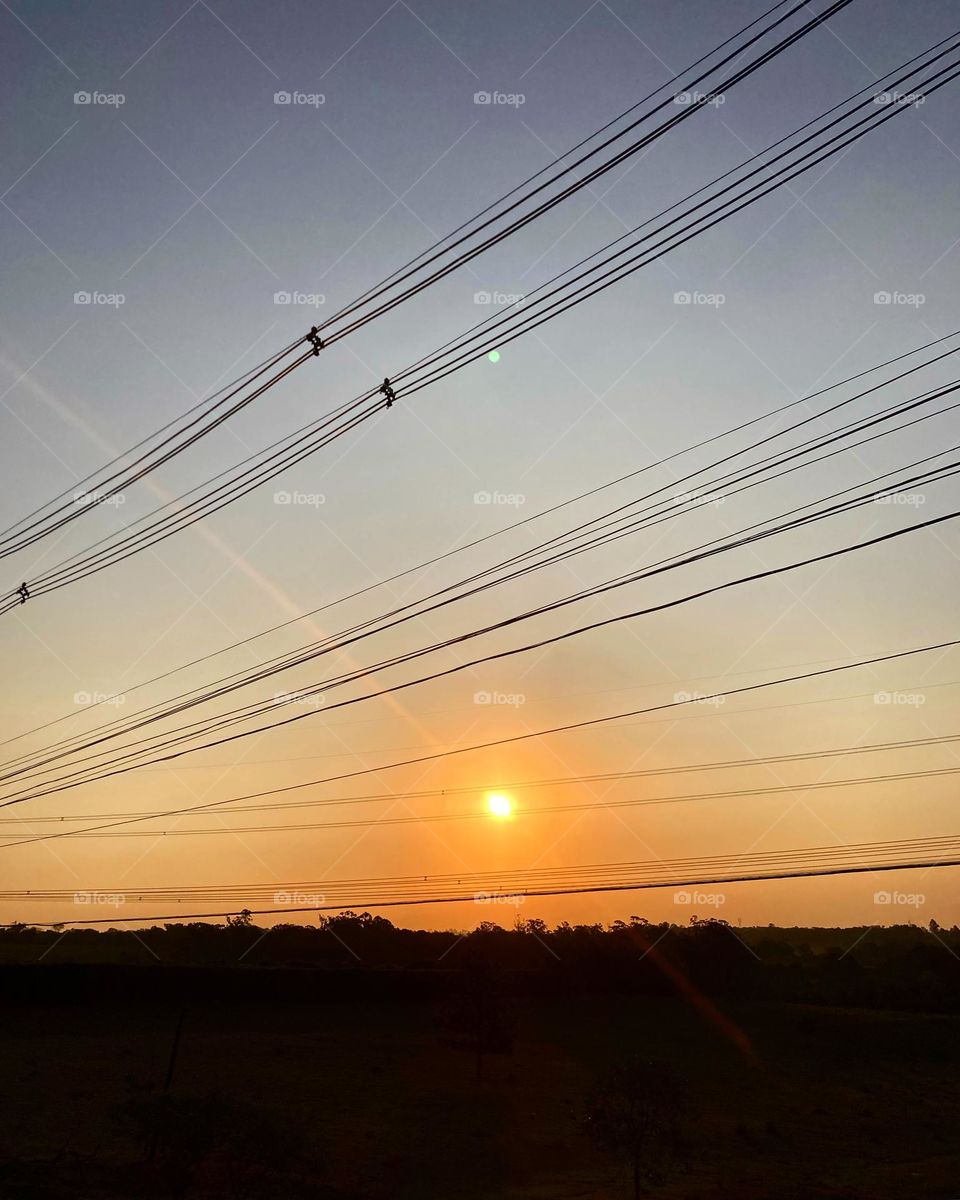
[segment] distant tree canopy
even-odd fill
[[[382,916],[349,911],[320,918],[317,925],[281,924],[265,929],[255,926],[252,914],[243,910],[223,924],[196,921],[137,929],[66,928],[58,931],[15,924],[0,929],[0,965],[43,961],[44,965],[88,963],[237,967],[294,967],[359,972],[453,973],[483,967],[526,985],[661,994],[688,993],[940,1011],[960,1010],[960,929],[937,924],[866,928],[736,928],[719,919],[693,919],[687,924],[652,924],[638,915],[608,925],[561,923],[552,929],[539,919],[519,919],[511,929],[486,920],[470,933],[399,928]]]

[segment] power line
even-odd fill
[[[894,855],[919,845],[926,850],[947,851],[960,840],[960,835],[941,835],[922,839],[904,838],[872,842],[859,845],[807,846],[784,849],[668,858],[659,857],[644,861],[618,861],[569,866],[539,866],[478,871],[462,871],[410,876],[384,876],[326,879],[280,883],[249,882],[168,887],[123,888],[102,886],[90,890],[101,892],[110,891],[127,899],[160,898],[253,900],[270,896],[278,887],[286,889],[326,889],[329,898],[362,887],[383,894],[395,894],[402,889],[411,894],[434,888],[478,882],[497,889],[522,879],[525,884],[539,884],[564,878],[609,878],[630,871],[646,877],[656,877],[666,870],[701,868],[707,863],[714,869],[738,867],[749,861],[754,864],[781,865],[788,862],[828,860],[840,853],[849,860],[875,854]],[[76,894],[71,888],[0,892],[6,899],[24,897],[67,898]]]
[[[779,0],[774,5],[723,42],[675,75],[666,83],[654,89],[622,112],[563,153],[555,157],[545,166],[532,174],[505,194],[485,207],[392,272],[388,276],[334,313],[325,324],[324,328],[353,312],[372,296],[381,294],[383,290],[410,269],[482,218],[567,159],[668,88],[675,87],[681,78],[700,66],[716,53],[723,50],[781,8],[785,7],[792,0]]]
[[[960,509],[941,516],[771,569],[746,575],[663,603],[581,626],[557,635],[473,659],[465,663],[329,705],[318,711],[323,713],[455,674],[476,666],[549,646],[597,629],[666,610],[729,589],[849,554],[957,518]],[[391,666],[400,665],[558,609],[589,596],[598,595],[691,563],[702,561],[735,548],[871,503],[876,495],[890,494],[887,488],[865,496],[727,543],[694,553],[668,564],[640,571],[491,624],[354,671],[297,693],[299,699],[344,683],[357,681]],[[274,702],[249,706],[194,724],[201,727],[194,733],[191,726],[142,740],[139,744],[164,738],[161,744],[117,754],[109,762],[83,767],[59,778],[30,784],[26,793],[14,793],[7,801],[31,798],[114,775],[287,725],[318,713],[302,713],[198,745],[173,751],[172,747],[281,706]],[[43,771],[42,763],[7,772],[6,780]],[[945,478],[960,471],[960,463],[941,469],[938,478]],[[160,751],[160,756],[130,765],[129,759]],[[928,475],[901,482],[901,488],[920,480],[933,481]],[[47,790],[29,792],[30,786]],[[145,725],[159,718],[150,718]]]
[[[557,282],[660,219],[707,192],[756,162],[763,162],[765,170],[775,160],[765,161],[772,152],[852,103],[860,96],[869,95],[872,103],[877,97],[877,88],[883,86],[887,92],[899,86],[908,76],[893,81],[889,77],[925,59],[924,67],[929,66],[954,48],[941,49],[956,39],[955,33],[901,64],[893,71],[860,89],[845,99],[705,184],[573,264],[563,269],[525,294],[524,305]],[[467,333],[471,334],[501,320],[501,314],[495,312],[475,324]],[[406,375],[413,369],[422,367],[429,360],[427,355],[400,375]],[[461,339],[453,338],[438,349],[446,350]],[[753,170],[746,179],[759,173]],[[809,137],[800,145],[809,142]],[[738,186],[746,180],[740,179]],[[831,122],[831,127],[838,122]]]
[[[259,639],[406,577],[470,550],[654,469],[813,400],[825,394],[958,336],[960,329],[947,334],[829,385],[674,452],[632,471],[451,550],[273,626],[126,688],[121,693],[126,696],[190,668],[250,644]],[[0,742],[2,746],[43,731],[79,715],[75,710]],[[956,349],[937,356],[885,381],[881,386],[886,386],[954,353]],[[87,707],[88,712],[115,699],[119,693],[103,697]],[[739,454],[785,433],[793,426],[741,450]],[[685,475],[673,484],[692,479],[708,467]],[[852,399],[860,398],[876,389],[868,389]],[[820,419],[825,413],[817,413],[810,420]]]
[[[677,516],[710,503],[709,496],[723,485],[723,494],[732,495],[765,480],[760,479],[732,491],[728,481],[736,476],[735,472],[711,481],[706,496],[680,507],[670,507],[664,515],[645,521],[631,519],[632,523],[623,528],[616,528],[616,522],[609,522],[610,531],[579,546],[574,546],[538,563],[532,563],[499,579],[495,579],[458,595],[449,595],[426,608],[421,607],[419,611],[411,611],[437,597],[443,597],[452,590],[470,584],[500,568],[494,567],[468,578],[460,584],[451,585],[433,593],[432,597],[405,605],[377,618],[373,618],[338,634],[331,636],[260,666],[255,667],[218,681],[206,689],[200,688],[165,703],[144,711],[141,715],[136,714],[107,723],[86,734],[63,740],[44,751],[37,751],[5,764],[9,769],[7,775],[0,778],[9,778],[47,763],[101,743],[110,739],[207,702],[218,697],[309,661],[319,656],[358,642],[364,638],[427,614],[447,605],[469,597],[492,586],[496,586],[572,554],[578,554],[597,545],[615,540],[627,534]],[[894,416],[930,402],[954,391],[958,385],[950,385],[945,388],[933,391],[889,407],[878,415],[852,423],[828,435],[822,435],[796,447],[791,447],[778,462],[777,454],[751,465],[750,470],[741,478],[746,479],[759,474],[771,463],[776,466],[800,456],[811,448],[820,448],[838,440],[848,432],[865,430]],[[686,555],[664,560],[641,572],[625,576],[601,586],[601,590],[614,586],[620,586],[657,573],[668,564],[675,566],[694,561],[690,554],[724,543],[722,538],[714,542],[705,543]],[[261,701],[232,711],[245,717],[281,707],[300,698],[298,694],[287,698],[282,697],[266,704]],[[567,533],[550,539],[540,546],[507,560],[499,565],[501,567],[516,563],[545,547],[555,547],[570,537]],[[642,500],[651,498],[666,489],[660,488],[632,502],[576,528],[573,533],[587,529],[612,515],[634,506]],[[594,589],[587,589],[559,602],[543,606],[529,614],[535,616],[561,605],[596,594]],[[735,548],[744,543],[739,539],[751,529],[761,528],[764,521],[755,526],[750,526],[734,535],[734,541],[723,549]],[[718,461],[722,463],[781,435],[775,434],[763,439],[751,446]],[[849,399],[841,401],[825,411],[831,412],[884,385],[876,386]],[[715,463],[680,479],[669,486],[678,486],[719,464]],[[858,500],[854,503],[859,505],[887,491],[880,488],[866,497]],[[824,414],[815,414],[798,423],[794,428],[807,424]],[[863,484],[835,493],[829,499],[855,491]],[[894,378],[899,379],[930,363],[923,363]],[[925,418],[920,417],[888,432],[895,432]],[[812,465],[838,451],[832,451],[822,457],[800,465]],[[805,505],[780,516],[790,516],[811,506]],[[918,462],[924,463],[930,458],[937,458],[950,451],[942,451]],[[870,437],[840,450],[850,449],[874,438]],[[782,475],[798,468],[794,466],[778,473]],[[328,687],[336,685],[336,681],[327,681],[323,686]],[[941,359],[954,352],[949,350]],[[768,530],[768,535],[780,531]],[[101,736],[92,736],[100,730]],[[933,472],[927,478],[933,480]],[[888,474],[895,475],[899,472],[895,471]],[[378,666],[389,665],[381,662]],[[59,753],[51,753],[59,748]],[[831,515],[829,511],[822,515]],[[525,615],[517,619],[526,619]],[[47,758],[40,757],[45,753]]]
[[[267,389],[309,358],[319,353],[332,339],[323,340],[316,326],[310,333],[298,339],[268,361],[267,369],[275,365],[297,346],[307,342],[310,347],[297,361],[250,396],[239,401],[219,415],[216,419],[202,426],[204,416],[197,416],[132,462],[126,463],[123,469],[100,481],[97,488],[105,499],[135,482],[145,474],[194,443],[255,399]],[[15,524],[14,529],[21,527],[16,535],[9,531],[5,535],[0,535],[0,558],[29,545],[83,514],[90,506],[86,504],[77,505],[75,500],[40,517],[36,515],[56,502],[50,502]],[[836,0],[828,8],[743,67],[721,86],[728,89],[757,70],[822,23],[849,4],[852,0]],[[563,167],[552,179],[539,185],[525,197],[514,202],[505,212],[484,222],[480,229],[487,227],[576,168],[581,163],[598,155],[633,129],[672,103],[670,98],[663,101],[618,133],[571,164]],[[729,63],[793,16],[809,7],[807,3],[802,2],[793,6],[786,14],[779,17],[730,53],[719,62],[687,84],[692,87]],[[678,114],[647,136],[651,138],[661,136],[676,124],[693,116],[700,105],[696,104]],[[746,27],[721,44],[720,50],[737,41],[782,6],[778,2],[762,17],[750,22]],[[578,180],[558,196],[552,198],[547,207],[552,207],[587,185],[588,180]],[[487,247],[482,245],[470,253],[469,257],[460,255],[445,267],[444,274],[459,267]],[[496,240],[501,240],[541,213],[535,212],[498,233]],[[425,265],[474,236],[479,230],[462,236],[444,251],[427,258],[421,265]],[[203,402],[209,405],[206,415],[223,406],[241,391],[243,387],[238,387],[217,403]],[[171,422],[139,443],[127,455],[155,439],[178,422]],[[596,169],[600,173],[609,169],[624,157],[637,152],[637,147],[627,148],[615,160]],[[20,598],[25,600],[36,593],[36,589],[24,587]],[[696,67],[714,55],[715,49],[697,61]],[[647,102],[642,99],[629,109],[628,114]],[[603,127],[608,129],[621,120],[625,113]],[[101,470],[106,470],[126,455],[120,455]],[[183,421],[202,405],[195,408],[176,421]],[[430,284],[431,279],[418,284],[417,291]],[[654,97],[668,85],[663,85],[650,94]],[[583,146],[599,134],[594,134],[583,141]],[[355,304],[340,312],[354,312]],[[251,371],[244,378],[244,387],[250,380]],[[675,83],[693,67],[675,77]],[[373,319],[375,313],[365,317],[363,323]],[[487,207],[497,207],[502,203],[502,199]],[[183,442],[177,441],[193,429]],[[131,468],[141,466],[140,470],[130,473]],[[394,298],[391,308],[401,300]],[[519,188],[515,188],[508,196],[514,195]],[[345,336],[343,330],[335,336]],[[165,447],[170,447],[154,458]]]
[[[415,799],[433,799],[495,791],[515,791],[548,787],[613,782],[701,772],[811,761],[896,750],[935,747],[960,741],[960,733],[880,743],[862,744],[780,755],[595,773],[570,775],[529,780],[495,780],[484,785],[451,787],[336,797],[313,800],[239,806],[231,809],[231,814],[321,807]],[[114,813],[70,813],[29,817],[29,824],[59,824],[73,821],[106,820],[130,816],[129,812]],[[0,824],[21,826],[25,822],[23,817],[0,818]],[[169,815],[161,811],[138,814],[141,819],[160,818]]]
[[[468,753],[553,735],[606,725],[633,717],[674,710],[815,678],[821,678],[850,670],[960,646],[960,638],[902,651],[894,652],[809,672],[801,673],[701,696],[685,698],[659,704],[494,739],[468,746],[460,746],[372,767],[359,768],[351,771],[234,797],[168,810],[160,815],[168,817],[210,810],[268,795],[283,794],[322,784],[338,783],[389,770],[419,765]],[[149,819],[139,814],[109,824],[88,827],[81,832],[92,832]],[[51,840],[73,835],[76,831],[71,830],[43,836],[41,840]],[[0,803],[0,808],[23,802],[23,800],[8,800]]]
[[[862,138],[903,111],[906,105],[899,103],[881,110],[876,106],[849,131],[828,140],[826,151],[813,150],[800,158],[801,166],[780,168],[771,182],[761,182],[746,190],[747,199],[736,196],[645,250],[608,271],[597,280],[587,283],[543,308],[539,314],[530,311],[625,254],[661,231],[656,230],[575,278],[523,308],[519,320],[513,313],[493,315],[486,336],[499,324],[513,323],[501,334],[496,332],[481,344],[465,349],[481,335],[476,333],[462,338],[445,356],[448,360],[417,379],[404,384],[401,395],[408,397],[486,355],[491,348],[500,348],[598,294],[766,196]],[[930,95],[957,77],[960,72],[954,63],[930,78],[915,85],[919,94]],[[686,213],[667,223],[672,226]],[[403,372],[395,378],[403,381]],[[422,365],[432,366],[432,359]],[[463,351],[450,358],[458,350]]]
[[[483,663],[540,648],[579,634],[637,616],[662,611],[730,587],[780,574],[786,571],[834,557],[886,541],[893,537],[901,536],[907,533],[938,524],[945,520],[951,519],[960,513],[954,513],[937,518],[859,543],[804,560],[767,571],[761,572],[706,589],[664,604],[652,606],[634,613],[611,618],[572,630],[552,638],[486,656],[447,670],[389,687],[378,692],[336,703],[321,710],[325,713],[337,708],[424,682],[458,672]],[[479,630],[475,630],[468,634],[462,634],[441,643],[402,655],[356,671],[340,680],[340,683],[362,678],[376,673],[385,667],[411,661],[439,649],[454,645],[492,631],[501,629],[525,619],[532,615],[538,615],[562,607],[573,599],[580,599],[587,595],[596,595],[615,587],[620,587],[641,577],[649,577],[667,568],[653,568],[588,590],[573,597],[542,606],[530,613],[508,618]],[[143,754],[153,753],[213,731],[218,728],[248,719],[280,706],[276,704],[261,704],[258,709],[249,705],[217,718],[182,727],[185,731],[175,731],[171,734],[157,735],[167,739],[163,744],[148,747],[143,750],[122,753],[114,757],[109,763],[92,765],[53,781],[37,782],[29,786],[48,786],[73,780],[87,772],[102,771],[104,767],[120,763]],[[189,753],[228,741],[297,721],[314,714],[301,714],[252,730],[197,747],[192,747],[180,753]],[[13,778],[25,774],[43,773],[42,763],[22,768],[8,773],[6,778]],[[685,562],[698,561],[720,551],[713,550],[706,553],[688,556]],[[328,680],[312,689],[315,692],[331,687],[335,681]],[[778,530],[772,530],[767,533],[781,532],[783,528],[801,526],[805,521],[799,521],[783,526]],[[758,534],[734,544],[746,544],[757,539]],[[301,690],[297,698],[311,695],[311,690]],[[156,736],[140,740],[140,744],[157,740]],[[856,503],[865,503],[870,501],[872,497],[868,496]],[[105,777],[102,775],[96,775],[85,781]],[[145,761],[151,762],[166,760],[162,758]],[[955,473],[960,467],[954,467],[950,474]],[[200,729],[196,732],[190,731],[198,725]],[[143,762],[133,766],[143,766]],[[109,771],[108,774],[121,773]],[[728,545],[725,549],[733,548]],[[58,755],[53,758],[63,757]]]
[[[156,540],[160,540],[212,512],[251,490],[263,482],[312,453],[320,446],[307,446],[296,452],[295,457],[285,459],[280,465],[273,467],[248,483],[242,483],[238,492],[234,485],[235,494],[228,495],[220,501],[207,501],[208,506],[204,511],[198,511],[195,516],[186,519],[186,523],[174,524],[172,528],[156,532],[152,541],[148,540],[148,544],[154,544]],[[587,298],[643,266],[653,259],[649,258],[642,262],[631,261],[617,269],[620,274],[612,275],[604,281],[590,286],[588,295],[586,289],[580,289],[580,294],[551,306],[552,311],[538,317],[532,324],[529,319],[521,324],[506,340],[509,341],[563,311]],[[144,546],[135,540],[135,544],[127,551],[111,551],[97,563],[93,563],[84,568],[75,568],[72,575],[68,574],[58,582],[54,583],[44,577],[30,586],[28,595],[32,596],[55,590],[59,587],[93,573],[98,570],[122,560]],[[451,361],[450,365],[443,367],[438,374],[436,369],[428,375],[414,382],[414,386],[406,387],[405,394],[409,395],[432,383],[481,356],[489,347],[485,346],[477,351],[463,354]],[[750,199],[742,202],[729,211],[717,217],[695,232],[700,232],[737,211],[746,205],[766,194],[775,187],[781,186],[785,182],[808,169],[817,162],[841,149],[842,145],[834,145],[826,155],[822,155],[813,162],[808,162],[790,175],[783,175]],[[903,109],[901,105],[895,105],[891,111],[886,111],[877,119],[876,112],[859,124],[868,124],[870,128],[875,128],[885,120],[890,119]],[[948,75],[937,84],[929,80],[922,82],[928,94],[933,92],[956,76],[960,71],[950,72],[946,69],[931,79],[936,79],[944,75]],[[12,609],[19,603],[16,593],[10,592],[6,609]],[[870,130],[859,129],[844,145],[848,145],[852,140],[856,140]],[[683,242],[678,240],[672,245],[658,251],[657,256]],[[687,240],[695,233],[687,233],[682,240]],[[498,344],[503,344],[504,339],[499,336],[496,340]],[[368,413],[360,419],[364,419],[373,413]],[[256,468],[251,468],[246,474],[250,474]],[[366,396],[369,400],[375,392]],[[381,407],[390,407],[388,402]],[[215,507],[209,507],[210,502]],[[327,444],[324,440],[321,444]]]
[[[794,795],[823,790],[955,776],[960,773],[960,766],[776,786],[746,788],[656,797],[634,798],[620,801],[604,800],[558,805],[549,805],[513,810],[509,818],[524,819],[575,813],[614,811],[630,808],[653,807],[722,799],[741,799],[765,796]],[[99,832],[76,831],[71,836],[81,838],[172,838],[218,835],[238,835],[372,828],[479,820],[490,822],[490,814],[482,810],[377,817],[302,823],[287,823],[271,825],[225,825],[191,829],[118,830]],[[402,800],[403,794],[363,798],[345,798],[334,801],[312,802],[316,804],[352,804],[377,800],[384,802]],[[632,778],[632,772],[601,775],[592,778],[606,782]],[[45,840],[42,836],[0,844],[0,849],[32,844],[34,840]],[[581,783],[592,779],[588,776],[560,779],[548,785]],[[541,783],[526,783],[518,786],[523,788],[548,786]],[[231,815],[251,810],[231,810]],[[280,808],[276,805],[262,808]]]
[[[330,344],[368,323],[440,279],[589,185],[616,166],[637,154],[702,108],[710,96],[704,95],[619,151],[610,158],[579,176],[556,195],[542,202],[529,212],[513,221],[506,229],[491,235],[479,244],[402,292],[339,329],[327,333],[326,342]],[[725,79],[711,85],[714,94],[724,94],[846,7],[851,0],[835,0],[825,10]],[[629,124],[625,129],[567,166],[552,179],[539,185],[524,198],[514,202],[498,216],[483,223],[475,230],[421,263],[419,270],[472,237],[544,190],[563,176],[572,172],[659,112],[675,104],[672,96],[660,102],[648,113]],[[686,83],[687,90],[694,89],[716,71],[729,64],[770,32],[809,5],[801,2],[706,72]],[[392,288],[414,273],[410,272],[395,279]],[[382,288],[370,298],[375,298],[388,288]],[[322,328],[329,329],[330,321]]]
[[[57,494],[44,504],[30,512],[0,533],[0,546],[9,540],[9,535],[16,535],[22,525],[58,501],[67,497],[73,492],[96,479],[99,473],[119,463],[160,435],[214,401],[228,391],[232,393],[241,384],[245,385],[260,374],[262,370],[275,364],[304,340],[299,339],[280,351],[276,352],[210,395],[205,397],[175,418],[116,456],[101,467],[78,480],[70,487]]]
[[[207,919],[230,916],[241,908],[252,916],[335,911],[447,903],[477,903],[499,898],[522,898],[682,887],[899,870],[927,870],[960,865],[960,837],[952,836],[868,843],[858,845],[680,860],[597,865],[553,870],[552,874],[528,871],[502,872],[495,876],[469,872],[457,877],[428,877],[375,881],[362,888],[363,881],[321,881],[316,884],[270,885],[274,896],[301,892],[311,887],[342,892],[348,886],[355,888],[354,894],[323,902],[250,909],[244,902],[249,892],[234,888],[230,897],[235,905],[227,910],[25,923],[41,928]],[[137,893],[105,888],[95,892],[137,897],[151,894],[151,888]],[[10,899],[27,899],[23,893]]]
[[[305,339],[301,339],[270,360],[251,377],[182,428],[113,474],[95,483],[94,490],[83,492],[82,496],[92,496],[94,500],[84,502],[75,496],[43,516],[30,520],[24,517],[18,524],[23,527],[0,538],[0,559],[26,548],[78,518],[97,505],[103,503],[197,442],[265,393],[314,355],[309,350],[278,371],[251,393],[236,399],[248,385],[275,366]],[[229,408],[201,424],[212,412],[231,401],[235,401]],[[195,426],[199,426],[182,441],[176,440]]]

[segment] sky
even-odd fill
[[[377,2],[9,3],[0,5],[2,331],[0,335],[1,527],[15,522],[350,300],[763,12],[758,0]],[[3,759],[167,698],[419,597],[638,494],[636,480],[384,586],[370,586],[957,328],[960,159],[953,84],[808,174],[587,303],[392,409],[211,518],[112,569],[0,617]],[[300,883],[666,859],[948,835],[954,831],[952,776],[803,791],[803,783],[958,766],[957,746],[515,791],[512,820],[484,816],[485,790],[512,782],[661,768],[947,735],[957,730],[960,654],[947,651],[559,736],[536,738],[311,790],[315,798],[472,788],[472,793],[360,803],[337,816],[480,814],[469,820],[244,835],[236,818],[218,835],[73,839],[2,849],[4,890],[61,889],[82,893],[203,885]],[[359,704],[268,733],[9,809],[4,833],[38,833],[32,817],[162,809],[205,802],[656,704],[957,637],[958,533],[951,524]],[[954,31],[956,7],[945,0],[857,0],[837,17],[651,147],[451,276],[330,349],[201,443],[67,530],[3,562],[7,588],[127,523],[406,365],[490,313],[484,297],[518,296]],[[485,594],[251,690],[264,698],[502,618],[952,445],[955,413]],[[747,925],[960,921],[956,869],[705,887],[704,911]],[[950,511],[957,486],[948,480],[902,504],[869,509],[594,599],[481,642],[490,653]],[[689,912],[672,891],[529,899],[517,913],[555,921],[688,920]],[[513,905],[392,909],[391,918],[431,928],[514,921]],[[66,920],[89,915],[89,903],[0,901],[0,919]],[[323,605],[319,614],[128,696],[127,689]],[[613,810],[608,802],[789,785],[797,791]],[[589,802],[595,810],[533,816],[524,807]],[[319,808],[267,815],[275,822],[327,819]],[[949,361],[921,377],[929,388],[957,376]],[[155,903],[109,910],[103,919],[156,912]],[[458,647],[429,660],[450,667],[469,656]],[[918,390],[908,380],[882,393],[887,403]],[[165,822],[168,829],[210,827],[211,817]],[[677,478],[670,465],[650,472],[658,486]],[[410,674],[379,672],[384,687]]]

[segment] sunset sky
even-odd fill
[[[10,4],[0,7],[2,100],[0,438],[4,529],[334,312],[759,15],[763,0],[501,2],[191,3]],[[710,462],[727,447],[709,447],[382,586],[370,586],[960,328],[960,152],[954,83],[813,171],[593,299],[384,413],[224,510],[117,566],[0,617],[3,762],[172,697],[423,597]],[[726,855],[954,834],[956,775],[804,791],[836,778],[960,768],[960,744],[682,774],[681,766],[951,735],[960,729],[960,648],[327,784],[286,798],[398,797],[349,805],[162,820],[135,837],[65,838],[1,850],[5,891],[288,885]],[[51,831],[38,817],[149,811],[201,804],[958,638],[958,529],[949,522],[888,543],[339,709],[262,734],[0,811],[0,842]],[[857,0],[832,20],[663,139],[471,263],[328,350],[171,463],[45,541],[2,561],[4,592],[363,391],[489,315],[492,302],[522,294],[955,31],[957,7],[948,0]],[[789,510],[960,442],[955,412],[474,597],[254,686],[209,712],[319,684],[328,677],[489,624]],[[951,481],[590,599],[327,694],[329,704],[922,521],[957,507]],[[958,868],[704,887],[712,913],[747,925],[959,922]],[[548,922],[690,917],[671,890],[530,899],[516,911]],[[827,419],[814,434],[960,378],[958,354]],[[394,922],[434,928],[514,921],[512,904],[383,909]],[[454,814],[471,819],[244,834],[243,825]],[[71,920],[95,915],[75,902],[0,901],[0,920]],[[791,785],[797,791],[610,809],[611,802]],[[127,695],[125,690],[324,605],[323,612]],[[510,789],[510,783],[666,768],[658,776]],[[816,404],[755,427],[732,450],[816,409]],[[152,899],[102,917],[172,912]],[[921,897],[895,908],[876,904],[878,890]],[[533,816],[527,809],[592,803],[595,809]],[[508,795],[512,814],[491,812],[488,792]],[[222,823],[224,834],[158,836]],[[77,292],[116,302],[76,303]]]

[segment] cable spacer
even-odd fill
[[[20,597],[20,603],[24,605],[30,597],[30,593],[28,588],[26,582],[22,582],[20,586],[17,590],[17,593]]]
[[[386,407],[390,408],[397,399],[396,394],[390,382],[389,378],[385,378],[379,390],[386,398]]]
[[[325,345],[321,337],[317,326],[313,326],[306,336],[306,340],[312,345],[314,355],[318,356]]]

